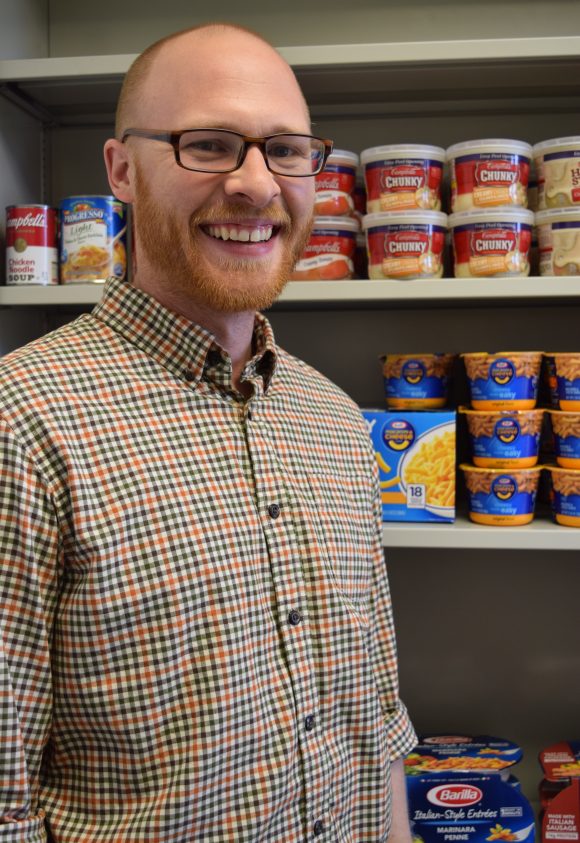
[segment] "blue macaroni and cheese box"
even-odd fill
[[[382,503],[383,521],[442,522],[453,522],[455,517],[456,435],[456,415],[454,410],[428,411],[386,411],[369,409],[363,411],[378,463]]]

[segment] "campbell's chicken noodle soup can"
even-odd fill
[[[126,240],[126,206],[112,196],[87,196],[71,196],[62,201],[60,211],[61,230],[60,247],[60,274],[62,284],[102,281],[113,276],[122,279],[126,276],[127,263]]]
[[[530,272],[529,262],[534,220],[534,214],[526,209],[506,208],[491,210],[456,213],[449,216],[449,223],[453,236],[454,272],[455,277],[491,277],[528,276]]]
[[[314,211],[317,216],[337,216],[352,215],[355,209],[354,202],[354,195],[359,157],[356,153],[345,150],[334,150],[329,157],[323,171],[315,176],[315,206]]]
[[[56,209],[40,204],[8,206],[6,210],[6,285],[58,285],[57,215]]]
[[[356,245],[356,236],[360,229],[358,220],[348,217],[331,217],[315,217],[311,234],[301,258],[296,264],[291,276],[291,280],[348,280],[353,278],[354,272],[354,261]]]
[[[418,212],[410,211],[394,213],[367,214],[362,221],[367,240],[369,279],[393,279],[408,280],[422,278],[442,278],[445,240],[447,229],[447,216],[441,212],[431,211]]]
[[[445,150],[439,147],[426,145],[387,145],[364,150],[361,154],[361,161],[364,166],[368,213],[373,213],[403,210],[441,210],[441,188],[445,158]]]
[[[527,207],[529,174],[532,157],[532,146],[524,142],[504,139],[486,139],[465,142],[453,145],[447,149],[447,159],[450,163],[451,177],[451,211],[456,212],[502,206]]]

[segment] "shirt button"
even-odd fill
[[[317,837],[321,836],[325,830],[324,823],[322,820],[318,820],[314,823],[313,830],[314,836]]]
[[[185,380],[189,382],[193,381],[195,377],[195,376],[194,372],[189,369],[185,371],[184,376]]]
[[[268,512],[271,518],[275,519],[279,517],[280,513],[280,506],[277,504],[272,504],[268,506]]]
[[[304,724],[305,730],[308,732],[312,731],[314,727],[315,721],[314,715],[310,714],[305,717]]]
[[[296,626],[300,624],[302,617],[300,613],[296,610],[291,610],[288,615],[288,621],[291,625]]]

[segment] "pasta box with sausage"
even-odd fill
[[[382,506],[383,521],[444,522],[452,522],[455,518],[456,428],[456,413],[452,410],[430,411],[388,411],[365,409],[363,415],[366,421],[378,464]]]

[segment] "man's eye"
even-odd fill
[[[276,158],[289,158],[297,156],[303,157],[303,152],[294,147],[284,144],[278,144],[268,149],[268,154]]]

